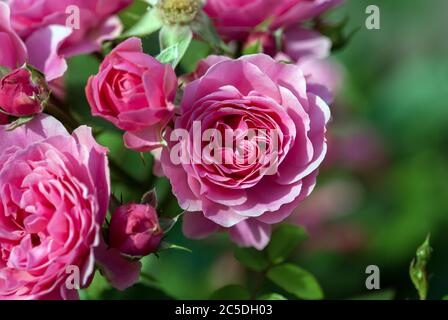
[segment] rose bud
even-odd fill
[[[0,109],[8,115],[19,117],[30,116],[42,112],[45,104],[49,96],[49,92],[46,84],[42,76],[36,71],[24,67],[17,69],[6,75],[0,80]]]
[[[149,205],[143,204],[128,204],[120,207],[115,211],[110,222],[109,237],[109,243],[110,247],[114,248],[125,254],[133,256],[145,256],[156,251],[160,243],[163,236],[163,232],[159,224],[158,217],[155,209]]]
[[[98,74],[89,78],[86,93],[93,115],[101,117],[111,122],[117,127],[125,131],[124,141],[127,148],[140,152],[146,152],[154,150],[163,146],[163,133],[166,126],[174,114],[174,101],[178,84],[176,75],[171,65],[164,65],[154,58],[144,53],[141,40],[134,37],[121,43],[109,53],[101,64]]]

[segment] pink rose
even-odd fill
[[[295,26],[299,23],[316,17],[320,15],[326,11],[342,3],[345,0],[278,0],[279,5],[276,10],[274,14],[274,19],[271,27],[275,29],[277,28]]]
[[[279,28],[293,26],[315,17],[334,6],[340,4],[343,0],[244,0],[208,0],[204,9],[205,11],[214,22],[219,32],[228,40],[244,40],[256,27],[265,22],[270,22],[270,29],[274,30]]]
[[[159,224],[157,213],[153,207],[145,204],[128,204],[118,208],[114,213],[110,222],[109,241],[111,247],[116,249],[124,254],[132,256],[145,256],[156,251],[163,236],[163,232]]]
[[[278,2],[283,1],[261,0],[207,0],[204,10],[207,14],[214,22],[220,34],[224,36],[228,40],[243,40],[248,34],[254,28],[265,21],[274,11],[278,6]]]
[[[102,42],[116,38],[122,31],[121,21],[114,15],[130,4],[132,0],[26,0],[6,0],[11,9],[12,27],[20,36],[27,45],[29,56],[29,63],[33,65],[45,73],[48,81],[58,78],[63,75],[67,67],[65,59],[76,55],[89,53],[100,50]],[[78,21],[80,26],[75,26]]]
[[[220,228],[229,228],[233,239],[242,245],[263,248],[269,240],[270,226],[285,219],[300,202],[310,194],[315,184],[319,166],[325,157],[327,147],[325,138],[326,124],[330,117],[330,111],[327,104],[309,88],[301,69],[295,65],[279,63],[263,53],[233,60],[223,57],[211,57],[201,63],[202,68],[212,60],[206,73],[186,86],[181,105],[181,115],[175,121],[174,131],[167,133],[169,147],[163,151],[161,160],[164,172],[169,179],[181,207],[187,211],[184,229],[187,235],[194,237],[204,236]],[[202,138],[212,131],[211,143],[197,143],[196,137]],[[226,141],[224,146],[219,144],[219,136],[227,136],[228,131],[233,134],[230,141]],[[175,133],[193,133],[177,141]],[[207,151],[211,145],[214,152]],[[177,161],[176,152],[182,161]]]
[[[107,211],[110,191],[106,149],[95,142],[90,128],[83,126],[74,131],[71,136],[60,123],[50,116],[38,115],[30,122],[12,131],[7,131],[5,126],[0,128],[0,299],[68,299],[77,297],[77,291],[67,287],[66,282],[73,269],[79,270],[80,288],[89,284],[95,268],[94,253],[93,249],[99,244],[102,224]]]
[[[16,33],[12,29],[10,23],[10,11],[8,5],[0,1],[0,41],[1,45],[0,58],[0,67],[5,67],[10,69],[14,69],[21,65],[25,62],[27,55],[25,46]]]
[[[173,102],[177,88],[177,78],[171,66],[162,64],[151,56],[143,53],[141,40],[137,38],[130,38],[116,47],[104,60],[97,75],[90,77],[86,89],[86,93],[93,115],[101,117],[111,122],[121,129],[127,131],[124,137],[125,143],[128,148],[140,151],[149,151],[160,147],[162,139],[161,134],[166,124],[172,117],[174,107]]]
[[[49,93],[44,80],[37,77],[33,79],[31,71],[25,68],[21,68],[14,71],[0,79],[0,109],[7,114],[18,117],[28,116],[42,112],[44,103],[48,99]]]

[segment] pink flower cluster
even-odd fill
[[[103,41],[116,38],[122,31],[121,23],[115,14],[130,4],[132,0],[112,0],[105,2],[101,0],[34,0],[30,1],[16,0],[7,0],[6,3],[0,2],[0,40],[2,44],[2,53],[0,57],[0,65],[13,69],[21,65],[26,61],[45,73],[48,81],[56,79],[62,76],[67,68],[66,58],[76,55],[90,53],[99,50]]]
[[[158,171],[169,179],[180,207],[184,210],[183,231],[190,238],[203,238],[217,231],[227,231],[233,241],[242,246],[251,246],[261,250],[268,244],[272,226],[285,220],[313,190],[320,166],[327,152],[326,126],[330,118],[329,104],[339,81],[339,73],[324,60],[329,54],[331,42],[314,31],[302,28],[299,24],[342,2],[338,0],[208,0],[204,9],[225,39],[249,44],[261,40],[265,52],[233,59],[214,55],[200,61],[195,72],[187,77],[188,81],[180,84],[173,68],[144,53],[140,39],[132,37],[116,45],[101,63],[98,73],[88,78],[85,93],[93,115],[101,117],[124,131],[124,143],[127,148],[140,152],[153,152],[157,157]],[[0,70],[2,77],[0,81],[0,299],[71,299],[77,297],[77,289],[89,286],[97,266],[115,288],[124,289],[138,281],[141,265],[137,258],[157,251],[164,235],[154,205],[131,203],[112,208],[109,203],[111,192],[106,148],[96,143],[90,128],[81,126],[70,134],[58,120],[42,113],[49,94],[46,83],[60,78],[67,69],[66,58],[100,50],[104,41],[117,38],[123,29],[116,14],[129,5],[132,0],[8,0],[0,3]],[[281,50],[273,42],[273,31],[284,28]],[[9,117],[26,117],[26,121],[13,130],[8,125]],[[71,289],[66,283],[73,280],[68,270],[77,270],[80,282]],[[200,123],[199,135],[208,137],[208,143],[194,139],[195,123]],[[77,10],[79,27],[67,25],[67,21]],[[232,132],[230,144],[217,143],[228,132]],[[37,83],[31,70],[39,70],[43,74]],[[268,26],[261,31],[256,29],[264,22]],[[173,161],[174,156],[184,158],[182,162]],[[187,133],[179,140],[177,132]],[[105,221],[108,209],[112,219]]]

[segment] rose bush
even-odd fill
[[[5,127],[0,127],[0,299],[46,299],[77,298],[76,290],[69,290],[64,283],[68,276],[67,267],[72,266],[78,267],[80,271],[80,287],[88,286],[94,271],[94,249],[100,242],[100,229],[105,217],[108,205],[110,191],[106,149],[96,143],[89,128],[84,126],[76,129],[71,136],[58,121],[48,116],[38,115],[30,122],[12,131],[7,131]]]
[[[175,121],[174,131],[183,130],[192,134],[178,142],[168,132],[169,148],[164,150],[161,158],[163,171],[170,180],[175,194],[181,207],[188,212],[185,217],[185,234],[194,237],[202,237],[221,228],[230,228],[233,239],[242,245],[261,248],[268,244],[270,225],[284,220],[299,203],[310,194],[315,184],[319,165],[325,157],[326,149],[325,128],[330,116],[328,105],[308,87],[301,69],[297,66],[278,63],[267,55],[259,54],[234,60],[224,57],[212,57],[200,63],[199,67],[206,72],[186,86],[181,105],[181,114]],[[244,159],[244,164],[234,161],[217,163],[212,155],[208,161],[197,161],[188,155],[203,154],[203,144],[198,147],[193,140],[193,123],[200,121],[202,133],[211,128],[219,132],[229,129],[240,133],[234,134],[233,148],[224,147],[216,149],[215,154],[222,154],[224,159]],[[245,134],[251,129],[273,131],[277,134],[275,140],[263,134],[247,139]],[[178,164],[172,159],[177,150],[184,162]],[[258,144],[261,139],[267,146],[263,151]]]
[[[160,147],[162,141],[161,134],[163,129],[172,116],[174,109],[173,101],[176,95],[177,83],[177,78],[171,66],[162,64],[152,57],[143,53],[141,40],[137,38],[131,38],[118,45],[104,60],[97,75],[90,77],[86,89],[86,95],[92,109],[93,115],[102,117],[111,122],[121,129],[127,131],[124,137],[126,146],[137,151],[149,151]]]

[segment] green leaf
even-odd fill
[[[173,25],[167,25],[162,28],[160,32],[159,37],[161,52],[158,59],[164,63],[169,63],[175,68],[179,63],[185,54],[193,38],[193,33],[189,26]]]
[[[426,300],[428,289],[428,279],[427,272],[426,268],[430,258],[432,250],[429,243],[430,239],[430,235],[428,235],[422,245],[418,248],[416,252],[416,257],[412,261],[410,265],[409,272],[412,281],[414,285],[418,292],[420,300]]]
[[[251,44],[250,44],[244,48],[243,53],[243,55],[247,55],[256,54],[263,52],[262,40],[257,40],[256,41]]]
[[[180,64],[182,70],[188,73],[194,72],[196,69],[199,61],[205,58],[211,54],[212,48],[205,42],[194,39],[191,44],[189,48],[183,58]]]
[[[269,257],[272,262],[276,264],[281,263],[294,251],[301,242],[307,238],[306,231],[301,227],[295,225],[283,224],[274,230],[272,235],[271,240],[267,248],[267,252]]]
[[[179,48],[178,44],[175,44],[161,51],[159,55],[155,58],[158,60],[162,63],[165,64],[171,64],[177,60],[179,56]]]
[[[271,294],[266,294],[259,297],[258,298],[257,300],[288,300],[285,297],[277,293],[269,293]]]
[[[6,131],[12,131],[29,122],[33,119],[33,116],[26,116],[28,117],[23,117],[19,118],[10,124],[6,129]]]
[[[129,37],[133,36],[142,37],[149,35],[161,29],[163,25],[163,23],[157,9],[150,8],[141,18],[138,22],[122,35],[123,38]]]
[[[323,293],[321,288],[314,276],[307,271],[295,265],[289,264],[283,264],[274,267],[268,271],[267,276],[270,280],[283,289],[299,298],[308,300],[321,299],[323,298]]]
[[[228,285],[224,287],[219,289],[212,294],[210,298],[212,300],[248,300],[250,299],[250,295],[246,288],[245,288],[240,285]]]
[[[102,276],[101,275],[99,271],[95,271],[94,277],[91,283],[88,288],[82,289],[78,291],[80,295],[81,300],[99,300],[104,292],[111,289],[111,287],[108,281]]]
[[[4,75],[8,75],[10,72],[11,71],[7,68],[2,66],[0,66],[0,78],[6,76]]]
[[[448,295],[444,295],[446,296],[442,297],[442,300],[448,300]]]
[[[395,291],[390,289],[388,290],[384,290],[378,291],[364,295],[353,297],[349,300],[393,300],[395,297]]]
[[[181,246],[167,242],[163,241],[160,245],[158,249],[158,253],[159,252],[167,250],[176,250],[185,251],[191,253],[192,251],[191,249]]]
[[[255,271],[263,271],[267,269],[269,265],[269,262],[264,252],[251,248],[237,248],[234,253],[236,259],[246,267]]]
[[[232,55],[230,48],[223,42],[221,38],[217,32],[213,23],[209,17],[205,13],[201,12],[192,23],[191,26],[193,33],[205,42],[210,45],[213,49],[219,53],[226,53]]]

